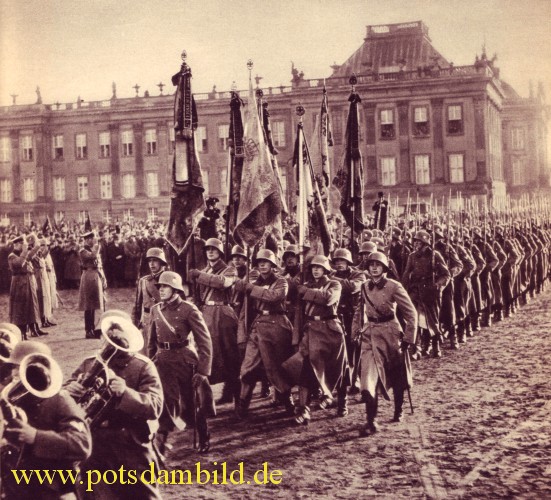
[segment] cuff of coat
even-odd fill
[[[143,402],[140,400],[139,393],[133,389],[126,387],[126,388],[116,408],[126,413],[135,416],[140,416],[144,414]]]

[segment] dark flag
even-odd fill
[[[87,232],[93,231],[92,230],[92,225],[90,219],[89,213],[87,210],[86,214],[86,218],[84,226],[84,231]]]
[[[42,234],[45,236],[47,236],[52,232],[53,228],[49,215],[48,216],[47,214],[46,219],[42,227]]]
[[[294,149],[293,165],[296,170],[298,191],[297,210],[297,220],[299,232],[299,248],[309,247],[312,254],[322,254],[328,257],[331,244],[331,237],[321,196],[314,172],[303,128],[302,120],[298,125]]]
[[[254,247],[262,238],[265,234],[269,234],[281,221],[281,214],[283,207],[281,189],[273,166],[270,152],[265,140],[264,130],[257,109],[251,78],[249,78],[249,90],[244,135],[244,158],[239,198],[239,205],[234,236],[240,240],[249,247]]]
[[[363,168],[359,137],[360,133],[359,126],[359,104],[361,100],[360,96],[356,93],[353,86],[351,94],[349,98],[350,105],[346,131],[346,148],[343,162],[332,183],[339,189],[341,197],[340,205],[340,209],[348,225],[356,232],[363,230],[364,226],[363,220],[364,216],[363,211]]]
[[[229,190],[228,199],[227,230],[227,236],[235,228],[239,203],[239,199],[244,158],[243,139],[243,124],[241,112],[243,101],[236,92],[232,91],[230,105],[229,148],[230,146],[230,160],[228,176],[229,181],[228,186]]]
[[[172,183],[170,215],[166,239],[177,255],[182,253],[196,225],[196,219],[205,208],[203,183],[201,169],[199,160],[194,142],[194,131],[197,126],[197,112],[191,90],[191,70],[185,61],[185,51],[182,55],[183,60],[180,72],[172,77],[172,84],[177,85],[174,108],[175,138],[175,148],[172,169]]]

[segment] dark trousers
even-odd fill
[[[84,316],[85,330],[88,334],[88,332],[93,332],[95,328],[95,310],[85,310],[84,312]]]

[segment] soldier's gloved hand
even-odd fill
[[[13,438],[13,441],[30,445],[34,444],[36,437],[37,429],[33,427],[27,422],[20,420],[16,420],[16,427],[9,427],[6,429]]]
[[[192,384],[193,388],[197,389],[200,385],[208,381],[208,377],[199,373],[195,373],[192,378]]]
[[[200,272],[199,270],[195,269],[191,269],[188,274],[190,280],[194,280],[199,276]]]
[[[111,380],[109,386],[109,387],[115,396],[122,396],[126,389],[126,384],[125,380],[120,377],[117,376]]]
[[[308,289],[308,287],[304,285],[299,285],[297,288],[298,293],[300,296],[304,296]]]
[[[80,383],[76,381],[71,381],[65,388],[70,395],[74,398],[78,398],[85,394],[85,390],[84,386]]]
[[[414,345],[404,340],[402,340],[400,346],[401,350],[404,352],[408,351],[410,346]]]

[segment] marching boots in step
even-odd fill
[[[362,396],[366,402],[366,410],[367,424],[360,429],[360,437],[365,437],[372,434],[376,433],[378,428],[376,421],[377,412],[378,404],[378,396],[373,397],[368,391],[362,391]]]
[[[403,415],[402,410],[404,399],[404,389],[394,389],[394,411],[393,422],[398,422],[402,421],[402,417]]]
[[[421,351],[422,355],[427,356],[429,356],[431,351],[431,341],[430,332],[426,329],[420,329],[421,333]]]
[[[455,326],[451,326],[449,334],[450,348],[455,350],[459,348],[458,338],[459,324],[457,327],[457,330]]]
[[[433,338],[432,336],[432,357],[436,358],[440,358],[442,355],[440,347],[441,345],[441,334],[437,333]]]
[[[343,417],[347,416],[349,412],[347,402],[347,386],[340,386],[337,391],[338,398],[337,403],[337,414],[339,417]]]
[[[466,343],[466,339],[465,322],[467,321],[460,321],[457,326],[457,340],[459,344],[464,344]]]

